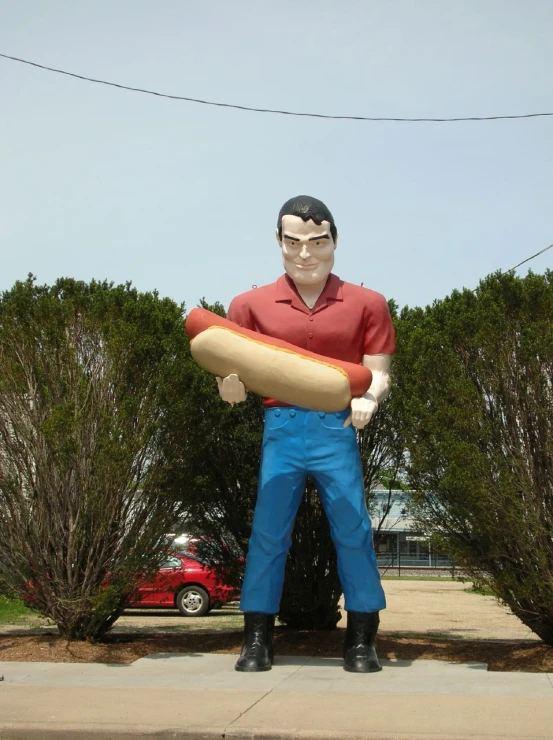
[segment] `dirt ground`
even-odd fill
[[[416,634],[435,637],[515,640],[540,640],[515,617],[507,608],[501,606],[492,596],[482,596],[471,592],[471,584],[437,579],[433,581],[415,581],[407,579],[384,581],[388,609],[381,612],[380,632]],[[203,618],[186,619],[180,616],[176,610],[130,610],[118,620],[113,630],[113,634],[126,634],[138,632],[145,634],[186,630],[203,631],[240,629],[242,622],[237,606],[233,605],[211,613]],[[26,618],[26,626],[32,627],[38,624],[44,628],[44,621],[38,623],[36,618]],[[16,631],[23,626],[23,621],[6,628],[2,631]],[[346,614],[338,625],[345,628]],[[56,631],[52,624],[51,631]]]
[[[553,648],[546,646],[493,598],[471,593],[469,584],[446,581],[406,581],[384,581],[389,607],[381,613],[381,627],[378,640],[378,651],[381,658],[409,660],[422,659],[437,659],[452,662],[474,662],[487,663],[490,670],[553,672]],[[241,645],[240,617],[235,606],[218,611],[199,619],[185,619],[170,612],[130,612],[120,619],[108,637],[102,643],[67,643],[56,635],[52,627],[37,628],[36,619],[3,628],[0,633],[0,661],[41,661],[129,663],[152,652],[199,652],[238,653]],[[303,632],[276,629],[276,654],[339,657],[341,652],[343,629],[330,632]]]
[[[449,581],[406,581],[396,580],[383,582],[387,600],[387,608],[381,614],[380,630],[387,632],[424,634],[430,636],[461,638],[515,640],[540,640],[505,607],[500,605],[494,597],[480,595],[472,592],[472,584]]]

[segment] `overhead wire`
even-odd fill
[[[212,106],[252,112],[276,114],[291,116],[338,120],[351,120],[379,122],[435,122],[440,123],[470,121],[484,121],[526,119],[553,116],[553,112],[489,116],[478,116],[447,118],[413,118],[375,117],[344,115],[334,115],[252,107],[235,104],[217,102],[177,95],[163,93],[90,77],[48,66],[6,54],[0,52],[0,57],[47,71],[94,83],[168,99],[177,100]],[[553,243],[510,268],[502,273],[509,273],[544,253],[553,247]]]
[[[243,105],[218,102],[178,95],[165,93],[138,87],[131,86],[91,77],[52,67],[28,60],[6,54],[0,52],[0,57],[9,60],[34,67],[39,69],[85,81],[115,88],[162,98],[242,111],[289,116],[336,120],[343,120],[373,122],[435,123],[475,122],[505,120],[528,119],[553,116],[553,112],[487,116],[471,116],[444,118],[403,117],[340,115],[304,112],[247,106]]]
[[[512,272],[522,265],[530,261],[552,248],[553,248],[553,243],[548,246],[529,257],[520,262],[516,265],[508,270],[501,272],[508,273]]]
[[[534,259],[540,255],[544,253],[553,247],[553,243],[548,246],[544,248],[536,253],[526,258],[511,268],[507,270],[500,270],[497,272],[501,275],[505,275],[513,272],[519,267]],[[477,293],[478,287],[471,290],[473,293]]]

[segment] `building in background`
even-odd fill
[[[417,528],[416,523],[409,515],[410,494],[401,490],[389,490],[379,484],[372,492],[374,496],[370,508],[371,519],[374,535],[375,551],[380,572],[397,571],[403,568],[416,569],[444,569],[451,570],[454,566],[446,553],[434,552],[427,536]]]

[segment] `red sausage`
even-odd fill
[[[300,356],[321,362],[327,365],[331,365],[346,372],[350,385],[352,398],[357,398],[363,395],[370,387],[372,380],[372,374],[369,368],[363,366],[326,357],[303,349],[284,341],[256,332],[246,329],[233,322],[221,317],[214,313],[202,308],[194,308],[188,315],[185,324],[187,334],[192,339],[205,330],[213,326],[225,328],[250,339],[267,344],[268,346],[288,350]]]

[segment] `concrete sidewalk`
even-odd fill
[[[157,737],[197,740],[262,738],[266,740],[302,738],[348,740],[397,740],[435,738],[535,739],[553,738],[553,676],[547,674],[489,673],[484,664],[452,664],[436,661],[384,661],[383,673],[370,675],[344,673],[339,660],[279,656],[272,671],[259,674],[239,674],[232,669],[236,656],[205,654],[164,654],[147,656],[130,665],[31,663],[0,662],[0,740],[132,740]]]

